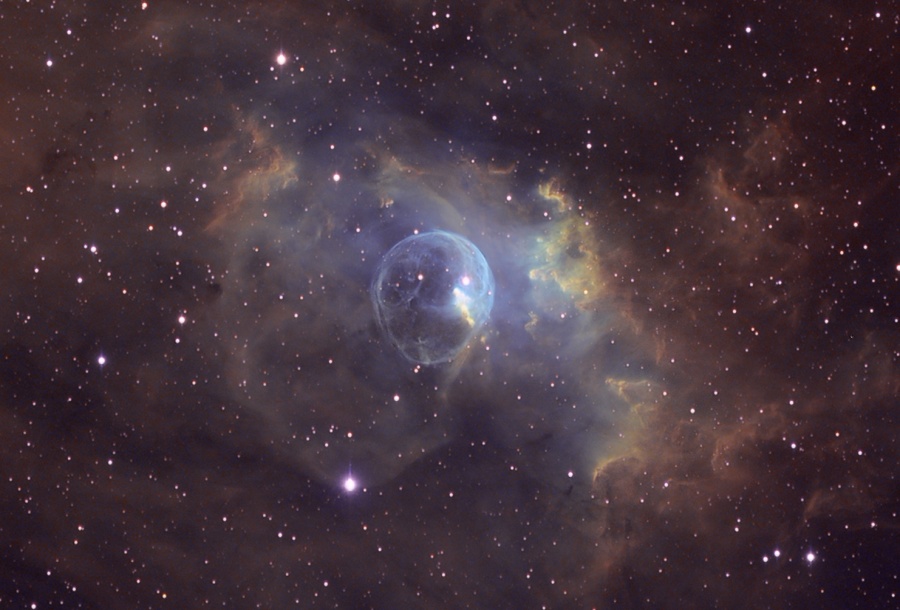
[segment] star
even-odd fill
[[[350,493],[354,492],[357,488],[358,484],[351,474],[346,477],[343,482],[343,486],[344,490]]]

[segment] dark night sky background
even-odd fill
[[[897,4],[886,2],[412,2],[126,2],[0,1],[0,271],[0,605],[4,608],[896,608],[900,591],[900,498],[897,412],[900,389],[900,270]],[[497,281],[492,318],[455,362],[431,367],[411,364],[378,331],[368,289],[380,258],[403,237],[429,229],[458,232],[481,248]]]

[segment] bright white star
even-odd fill
[[[351,492],[355,491],[357,487],[357,483],[355,479],[351,476],[347,476],[343,483],[343,487],[347,492]]]

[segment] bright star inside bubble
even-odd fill
[[[816,558],[815,554],[811,551],[806,554],[806,559],[808,563],[812,563]]]
[[[276,61],[279,66],[282,66],[286,64],[287,60],[287,56],[282,52],[276,57]]]
[[[351,476],[349,476],[344,480],[343,485],[345,491],[350,492],[354,492],[357,488],[357,481]]]

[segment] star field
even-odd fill
[[[900,269],[897,9],[890,4],[553,2],[147,2],[110,5],[17,0],[0,4],[0,270],[0,607],[18,608],[894,608],[900,591],[897,397],[900,392]],[[463,236],[485,256],[495,283],[485,325],[465,274],[451,303],[473,333],[449,362],[430,364],[407,359],[378,321],[371,288],[385,254],[405,238],[436,231]]]

